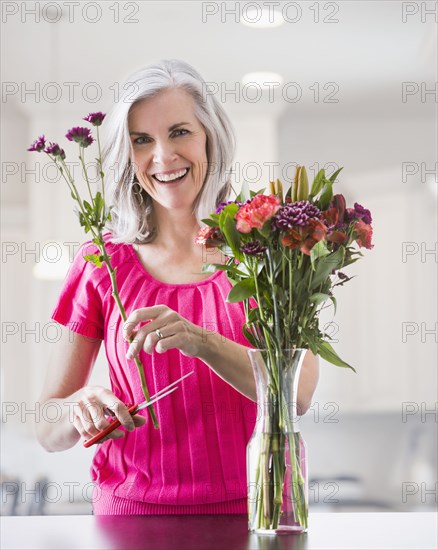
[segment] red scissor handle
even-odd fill
[[[101,431],[90,439],[85,441],[83,444],[84,447],[87,448],[98,442],[105,437],[110,434],[110,433],[121,425],[120,419],[116,419],[111,422],[109,426]],[[133,405],[127,404],[128,411],[132,416],[136,412],[138,405]]]

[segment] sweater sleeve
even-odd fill
[[[100,268],[85,260],[84,256],[98,251],[95,245],[90,245],[91,241],[87,241],[81,245],[68,270],[56,304],[51,316],[52,319],[69,328],[74,332],[93,339],[104,339],[104,321],[102,301],[97,289],[98,282],[102,279],[99,270],[106,269],[104,265]]]

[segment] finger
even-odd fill
[[[83,439],[90,439],[91,435],[85,430],[79,417],[75,416],[73,419],[73,424],[75,428]]]
[[[143,426],[147,421],[147,419],[143,416],[139,414],[137,414],[132,416],[133,421],[136,428]]]
[[[117,439],[125,437],[125,432],[119,429],[115,429],[107,436],[101,440],[99,441],[101,442],[105,441],[108,439]],[[138,415],[136,415],[132,416],[135,428],[137,428],[143,426],[147,421],[147,420],[144,416]]]
[[[99,439],[100,440],[95,443],[97,444],[101,444],[110,439],[119,439],[125,437],[125,432],[115,429],[117,430],[115,430],[103,438]]]
[[[96,426],[94,422],[98,417],[97,412],[96,405],[89,402],[78,402],[78,409],[76,412],[76,416],[81,425],[84,432],[89,437],[91,437],[98,434],[100,430]]]
[[[189,343],[189,338],[190,332],[188,328],[188,324],[186,320],[182,318],[177,318],[177,320],[158,327],[161,334],[162,338],[156,334],[156,330],[150,333],[143,344],[143,348],[146,352],[151,354],[155,349],[159,354],[172,348],[180,348],[185,342]],[[170,341],[169,338],[175,335],[179,337]],[[161,340],[162,344],[158,344]]]
[[[157,317],[164,311],[169,308],[164,305],[157,305],[149,307],[141,308],[137,309],[130,313],[125,322],[123,326],[123,336],[125,340],[129,340],[133,330],[139,322],[151,320]]]
[[[120,422],[122,426],[129,431],[132,431],[134,428],[134,423],[126,405],[116,397],[113,393],[108,390],[103,390],[99,395],[100,399],[105,408],[112,410],[114,414]]]
[[[175,322],[167,325],[160,330],[163,335],[162,339],[158,339],[155,348],[156,352],[161,353],[174,348],[179,349],[186,354],[195,354],[195,350],[191,341],[191,334],[186,322],[184,319],[180,319]]]
[[[115,429],[103,439],[116,439],[121,438],[125,436],[125,432],[124,431],[119,429]]]
[[[128,431],[133,431],[135,427],[134,422],[131,415],[128,410],[128,409],[124,404],[120,402],[115,404],[113,410],[117,418],[122,426]]]
[[[146,353],[152,354],[154,350],[156,344],[160,339],[156,331],[159,329],[164,338],[164,331],[165,327],[161,318],[155,320],[150,322],[146,327],[142,328],[141,334],[141,338],[132,343],[128,351],[127,356],[135,357],[142,348]]]
[[[160,317],[138,329],[136,336],[132,341],[127,351],[126,356],[128,360],[132,359],[137,356],[142,349],[147,353],[151,354],[153,352],[155,345],[160,338],[155,331],[158,329],[162,332],[164,325],[162,318]]]

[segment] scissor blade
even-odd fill
[[[177,389],[178,389],[178,385],[169,390],[164,393],[161,394],[148,401],[146,401],[137,406],[136,411],[138,411],[148,407],[149,406],[158,401],[164,397],[168,395]]]
[[[160,395],[164,392],[168,391],[167,390],[175,385],[181,381],[194,373],[194,371],[191,371],[175,381],[170,384],[158,392],[153,396],[152,395],[151,399],[154,399]]]

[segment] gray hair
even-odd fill
[[[208,166],[204,183],[194,205],[193,211],[200,226],[204,224],[200,221],[216,210],[220,203],[228,200],[231,189],[231,166],[235,149],[235,140],[232,125],[226,113],[218,101],[208,91],[207,84],[195,69],[187,63],[177,59],[168,59],[146,67],[132,74],[120,88],[124,91],[107,116],[103,124],[104,142],[102,155],[105,178],[105,201],[114,206],[111,212],[112,220],[107,222],[106,228],[112,232],[112,242],[141,244],[153,241],[156,235],[153,218],[153,204],[150,195],[135,181],[134,168],[130,160],[131,148],[128,125],[128,117],[131,107],[140,100],[151,97],[163,90],[171,88],[180,88],[191,94],[195,101],[195,115],[205,130],[207,138],[207,156]]]

